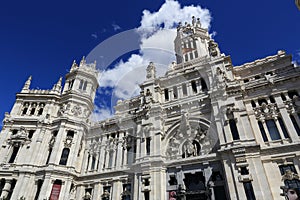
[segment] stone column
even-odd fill
[[[187,88],[187,96],[193,95],[192,87],[191,86],[191,82],[189,82],[186,84]]]
[[[50,195],[52,188],[52,179],[51,181],[50,176],[52,175],[48,174],[46,176],[45,174],[45,178],[40,192],[40,196],[39,194],[40,199],[49,198],[50,196]]]
[[[279,132],[280,136],[282,140],[285,139],[283,132],[277,118],[274,120],[277,128]]]
[[[159,132],[157,133],[156,133],[152,139],[150,140],[152,140],[151,143],[150,155],[159,156],[161,155],[161,151],[160,153],[161,147],[161,133]]]
[[[103,187],[101,183],[96,183],[94,186],[93,196],[93,200],[101,200],[101,196],[103,193]]]
[[[295,129],[294,128],[293,124],[290,117],[285,104],[282,100],[281,96],[279,95],[275,96],[274,97],[276,102],[283,121],[290,137],[293,142],[298,141],[299,141],[299,137]],[[297,119],[298,117],[294,118]]]
[[[85,187],[81,185],[77,187],[76,192],[76,200],[82,200],[84,195],[85,195]]]
[[[62,181],[62,184],[60,193],[59,198],[62,199],[68,199],[69,197],[71,186],[72,182],[70,178],[69,177],[66,181]]]
[[[265,146],[265,144],[262,137],[260,129],[258,125],[258,122],[255,116],[253,111],[250,111],[252,112],[248,115],[252,129],[253,129],[253,133],[257,143],[258,143],[263,146]],[[247,102],[246,106],[249,113],[249,110],[253,108],[250,108],[248,103]],[[252,107],[251,104],[250,106]]]
[[[141,156],[141,139],[139,136],[136,140],[136,159],[139,159]],[[127,154],[127,148],[126,150],[126,156]]]
[[[140,156],[141,158],[145,157],[146,153],[146,139],[145,138],[141,139],[141,143],[140,141],[141,145],[141,152]]]
[[[224,132],[226,139],[226,143],[232,142],[233,140],[232,134],[229,123],[229,120],[226,120],[226,125],[224,127]]]
[[[78,158],[78,154],[81,142],[81,134],[82,132],[78,130],[74,135],[73,139],[72,140],[72,145],[70,149],[70,152],[68,160],[68,166],[71,166],[75,168],[76,166],[76,162],[79,157]]]
[[[122,164],[122,153],[123,151],[122,146],[122,142],[124,134],[123,132],[120,132],[118,141],[117,142],[117,147],[116,152],[117,150],[116,163],[116,168],[120,168]]]
[[[150,195],[150,199],[153,199],[166,200],[166,174],[165,169],[161,168],[160,168],[155,171],[151,173],[150,185],[151,187]],[[161,184],[156,184],[159,183]]]
[[[182,85],[178,85],[177,88],[178,93],[178,97],[179,99],[183,97]]]
[[[106,151],[105,149],[106,145],[107,137],[104,135],[101,139],[100,149],[99,162],[98,172],[103,171],[104,168],[103,167],[105,162],[104,158],[105,160],[105,151]]]
[[[114,181],[112,187],[113,187],[112,190],[112,198],[110,199],[117,200],[121,198],[121,194],[123,190],[122,186],[122,182],[120,181]]]
[[[123,164],[122,168],[123,167],[127,166],[127,148],[123,148],[123,163],[122,166]]]
[[[60,159],[62,152],[63,146],[63,142],[62,142],[65,135],[65,129],[63,124],[61,127],[64,127],[60,129],[56,137],[55,142],[51,155],[49,162],[49,164],[59,164]]]
[[[169,88],[168,92],[169,94],[169,101],[173,100],[174,98],[173,93],[173,89]]]
[[[10,194],[12,180],[9,179],[8,181],[6,178],[5,183],[5,184],[2,190],[2,192],[0,198],[4,198],[8,197],[9,192]]]
[[[82,162],[81,170],[84,172],[87,172],[88,170],[88,165],[87,167],[88,161],[89,157],[88,159],[89,154],[88,153],[88,149],[84,149],[84,154]]]
[[[28,194],[25,188],[24,188],[26,185],[25,178],[26,180],[26,175],[22,173],[20,173],[18,177],[18,182],[17,180],[16,184],[14,188],[14,192],[12,196],[11,195],[11,199],[19,199],[17,198],[23,196],[27,198],[28,198]]]
[[[142,193],[141,195],[142,191],[141,193],[141,187],[140,182],[141,184],[140,177],[139,175],[135,173],[134,175],[133,182],[133,196],[132,200],[139,200],[143,199],[141,197]]]
[[[265,131],[268,141],[272,141],[272,139],[271,139],[269,131],[265,122],[266,121],[261,121],[263,125]]]
[[[226,180],[228,191],[231,191],[227,194],[229,195],[229,199],[233,200],[237,200],[239,199],[237,195],[237,189],[235,183],[235,178],[232,171],[230,158],[223,158],[224,174],[226,177],[225,181]]]
[[[111,154],[110,156],[110,151],[108,150],[106,150],[105,163],[105,168],[104,166],[105,169],[109,168],[108,164],[109,166],[109,161]]]

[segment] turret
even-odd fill
[[[71,67],[70,71],[66,76],[66,78],[62,94],[77,93],[75,94],[83,95],[90,98],[91,101],[93,102],[98,84],[98,72],[96,69],[96,63],[87,64],[85,58],[84,56],[80,62],[79,67],[75,60],[74,61]]]
[[[201,27],[200,19],[198,17],[197,21],[193,16],[191,25],[186,22],[183,26],[180,22],[177,28],[177,35],[174,42],[175,44],[175,49],[177,64],[199,58],[203,57],[210,56],[214,57],[220,55],[217,43],[214,42],[210,37],[207,29]]]

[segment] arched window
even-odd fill
[[[279,131],[274,120],[275,119],[269,119],[271,120],[266,120],[266,124],[271,138],[273,140],[277,140],[281,139],[279,132]]]
[[[42,102],[39,106],[38,115],[42,115],[44,108],[44,104]]]
[[[30,115],[34,115],[35,113],[36,108],[36,104],[34,103],[33,102],[32,107],[30,113]]]
[[[69,148],[64,148],[62,152],[61,158],[59,164],[62,165],[66,165],[67,163],[68,158],[70,150]]]
[[[265,131],[263,125],[261,121],[258,121],[258,123],[262,137],[264,142],[268,141],[268,139]]]
[[[273,96],[269,96],[270,101],[271,103],[275,103],[275,100]]]
[[[50,199],[59,199],[60,191],[61,191],[62,181],[57,179],[56,179],[53,184],[50,196],[49,200]]]
[[[281,94],[281,98],[284,102],[285,101],[287,100],[285,95],[282,93]]]
[[[29,104],[27,103],[25,103],[24,106],[22,113],[22,115],[26,115],[26,114],[28,110]]]

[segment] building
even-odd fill
[[[300,11],[300,0],[295,0],[296,5]]]
[[[45,199],[58,200],[173,200],[177,199],[194,200],[222,200],[227,199],[268,200],[272,199],[283,200],[282,192],[287,188],[299,188],[300,122],[300,69],[292,63],[292,56],[278,50],[277,54],[238,66],[232,66],[231,58],[221,53],[216,42],[210,38],[207,30],[201,27],[200,21],[194,18],[191,24],[180,24],[177,29],[177,36],[174,42],[177,62],[172,63],[164,77],[156,77],[155,63],[150,63],[147,67],[147,78],[141,86],[141,95],[127,100],[117,102],[115,115],[106,121],[91,122],[89,117],[93,110],[98,74],[95,64],[88,64],[83,58],[79,64],[74,62],[62,86],[62,78],[49,90],[38,90],[30,89],[31,77],[26,81],[22,90],[17,94],[15,103],[10,113],[6,112],[0,137],[0,198],[12,199],[41,200]]]

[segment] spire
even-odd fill
[[[80,63],[79,67],[84,66],[82,65],[86,64],[86,61],[85,56],[83,56],[81,61],[80,62]]]
[[[31,74],[25,83],[21,92],[28,92],[29,90],[32,78]]]
[[[61,91],[62,85],[61,87],[62,82],[62,78],[61,76],[56,84],[55,83],[52,90],[55,92],[60,93]]]
[[[74,60],[71,67],[70,72],[76,69],[78,66],[76,62],[76,60]]]

